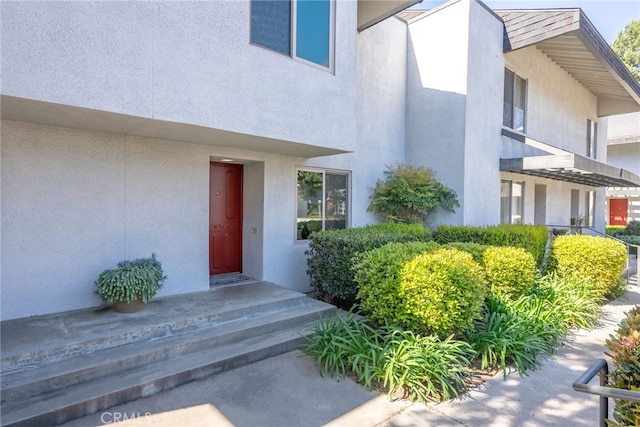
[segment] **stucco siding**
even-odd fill
[[[468,65],[466,108],[465,140],[464,201],[461,208],[464,213],[464,223],[468,225],[488,225],[500,223],[500,176],[499,165],[496,159],[500,157],[503,90],[504,59],[502,52],[503,25],[495,15],[476,2],[470,2]]]
[[[582,155],[586,153],[587,118],[597,122],[597,97],[535,47],[532,46],[505,54],[506,66],[527,81],[526,134],[532,138]]]
[[[244,273],[256,278],[269,280],[282,286],[302,291],[308,290],[304,261],[304,245],[296,244],[294,219],[295,167],[302,159],[167,140],[142,138],[17,122],[2,121],[2,270],[2,318],[6,319],[101,305],[101,301],[94,293],[94,281],[102,270],[113,267],[119,260],[158,254],[168,278],[159,296],[209,289],[208,239],[209,227],[209,163],[229,156],[244,164],[245,176],[243,238]]]
[[[105,2],[5,2],[2,8],[2,58],[3,94],[154,119],[191,124],[241,133],[348,150],[354,143],[356,128],[356,32],[352,30],[356,25],[357,3],[338,0],[336,14],[335,72],[317,68],[250,44],[250,1],[223,0],[212,2]]]
[[[466,197],[464,185],[464,170],[465,166],[464,145],[466,118],[466,108],[469,37],[469,2],[464,0],[452,3],[409,25],[409,36],[407,66],[407,159],[413,164],[425,166],[434,170],[437,178],[445,185],[455,190],[461,202]],[[454,214],[439,209],[431,219],[433,224],[448,222],[453,223],[463,223],[463,210],[458,208]]]

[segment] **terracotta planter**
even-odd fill
[[[146,305],[140,298],[131,302],[117,301],[113,302],[113,309],[118,312],[123,313],[132,313],[137,312],[143,309]]]

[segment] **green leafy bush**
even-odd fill
[[[601,309],[601,304],[605,301],[599,289],[594,288],[590,280],[578,277],[560,277],[554,272],[538,279],[532,293],[546,302],[548,310],[558,315],[567,326],[567,328],[574,327],[589,329],[597,326]]]
[[[456,397],[465,386],[465,379],[470,375],[469,358],[473,355],[473,351],[467,343],[455,340],[451,337],[441,340],[434,336],[422,336],[385,325],[379,328],[372,327],[366,319],[358,319],[351,313],[346,316],[339,315],[317,322],[314,328],[314,334],[303,347],[303,351],[316,359],[321,373],[328,373],[333,376],[343,377],[350,371],[359,383],[369,388],[376,387],[387,388],[390,398],[398,391],[403,391],[406,397],[426,401],[432,399],[442,400]]]
[[[344,308],[349,308],[354,302],[358,290],[352,267],[357,254],[379,247],[391,242],[430,241],[430,235],[429,230],[420,224],[401,224],[388,223],[342,230],[320,231],[309,235],[309,248],[305,253],[307,257],[307,272],[315,297],[335,304]]]
[[[616,234],[625,229],[625,226],[619,225],[607,225],[605,228],[605,233],[610,236],[616,236]]]
[[[606,346],[610,352],[606,354],[611,357],[614,369],[610,374],[609,384],[616,388],[640,392],[640,306],[637,305],[627,313],[626,318],[622,320],[617,331],[606,340]],[[640,425],[640,402],[615,400],[614,421],[609,424],[616,426]]]
[[[517,224],[502,224],[495,226],[481,227],[442,225],[438,226],[432,233],[432,239],[438,243],[443,244],[455,242],[468,242],[494,246],[509,246],[522,248],[531,253],[534,257],[538,266],[542,266],[546,249],[548,237],[548,231],[546,226],[527,225]]]
[[[359,289],[357,297],[360,302],[359,306],[362,311],[369,314],[370,318],[382,324],[388,321],[393,323],[396,316],[403,308],[404,300],[400,289],[401,271],[405,263],[421,253],[433,252],[441,247],[434,242],[411,242],[407,243],[391,243],[364,253],[358,263],[354,266],[355,274],[355,280],[358,284]]]
[[[452,242],[442,245],[443,248],[451,248],[466,252],[471,254],[474,261],[482,265],[484,252],[489,246],[476,243],[466,242]]]
[[[491,246],[484,251],[482,264],[485,272],[487,281],[490,287],[492,294],[499,298],[516,298],[530,291],[535,281],[537,273],[536,263],[532,254],[521,248]]]
[[[437,181],[433,172],[425,167],[400,164],[389,167],[384,173],[386,177],[384,181],[378,180],[371,195],[368,210],[374,212],[382,214],[386,221],[409,223],[423,223],[429,213],[439,206],[452,212],[459,205],[455,191]]]
[[[632,235],[636,236],[640,236],[640,221],[630,221],[627,226],[617,232],[616,235],[625,235],[629,236]]]
[[[120,301],[129,303],[139,298],[145,303],[151,300],[157,293],[161,287],[165,278],[160,261],[157,260],[155,254],[148,258],[141,258],[133,260],[126,260],[119,262],[117,268],[105,270],[101,273],[95,283],[97,288],[96,292],[108,303]]]
[[[403,301],[391,320],[410,330],[438,334],[441,338],[453,334],[461,334],[473,327],[474,320],[480,316],[486,291],[486,285],[482,269],[472,258],[470,254],[454,249],[441,249],[433,253],[421,254],[406,262],[400,273],[400,283],[399,294]]]
[[[549,272],[555,271],[561,277],[575,277],[588,278],[603,296],[616,286],[621,276],[624,267],[626,263],[627,251],[624,245],[610,238],[596,237],[585,235],[570,235],[568,236],[560,236],[553,240],[547,268]]]
[[[476,356],[481,362],[481,369],[496,367],[502,369],[505,377],[507,373],[507,365],[512,363],[520,375],[524,375],[528,370],[537,368],[539,364],[538,354],[543,353],[551,353],[559,332],[552,328],[539,312],[529,307],[520,307],[495,298],[489,298],[485,305],[482,318],[476,325],[475,330],[468,333],[466,339],[476,352]],[[525,303],[519,301],[521,306]]]
[[[640,235],[617,235],[614,237],[626,243],[628,243],[634,245],[640,246]],[[629,253],[633,255],[637,255],[637,248],[633,246],[632,246],[630,247],[629,248]]]

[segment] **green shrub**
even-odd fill
[[[485,272],[487,281],[490,287],[492,294],[499,298],[516,298],[530,291],[534,284],[537,273],[536,263],[533,255],[521,248],[491,246],[484,251],[482,264]]]
[[[436,252],[418,255],[404,265],[400,273],[400,285],[399,294],[403,301],[391,320],[410,330],[438,334],[441,338],[453,334],[460,334],[472,328],[475,319],[480,316],[486,291],[486,284],[481,267],[473,260],[470,254],[454,249],[441,249]]]
[[[357,291],[357,285],[354,281],[354,273],[352,269],[354,258],[357,254],[379,247],[391,242],[426,241],[430,240],[429,230],[419,224],[399,224],[388,223],[349,229],[314,232],[309,237],[309,248],[305,253],[307,257],[307,272],[315,297],[348,308],[354,302]]]
[[[590,330],[598,324],[601,305],[604,301],[602,294],[592,284],[590,280],[578,277],[560,277],[553,273],[537,279],[533,293],[545,301],[549,311],[556,313],[568,327],[577,327]]]
[[[98,277],[96,281],[96,293],[100,296],[108,303],[112,303],[120,301],[128,303],[138,299],[145,303],[149,302],[157,293],[161,288],[166,277],[163,272],[162,266],[154,252],[150,257],[131,260],[124,260],[118,263],[117,268],[104,270]]]
[[[627,313],[626,318],[622,320],[617,331],[606,340],[606,346],[610,352],[606,354],[611,357],[614,368],[610,374],[609,384],[613,387],[628,390],[640,391],[640,305],[637,305]],[[614,419],[610,424],[616,426],[640,425],[640,402],[615,400]]]
[[[391,243],[362,254],[361,260],[354,266],[355,274],[355,280],[358,284],[359,289],[357,297],[360,302],[359,306],[362,311],[369,314],[370,318],[382,324],[388,321],[392,323],[402,308],[404,301],[401,291],[401,271],[405,263],[421,253],[436,251],[440,246],[434,242],[410,242],[408,243]]]
[[[502,369],[506,379],[507,365],[512,363],[520,375],[524,375],[528,370],[537,368],[539,364],[538,354],[543,353],[550,353],[560,332],[550,327],[549,323],[534,310],[527,308],[519,310],[517,305],[510,305],[498,299],[489,298],[485,305],[482,319],[476,323],[475,330],[467,334],[466,339],[476,352],[476,356],[481,362],[481,369],[496,367]]]
[[[466,252],[471,254],[475,262],[482,264],[483,260],[483,256],[484,252],[489,246],[476,243],[466,242],[453,242],[442,245],[443,248],[451,248]]]
[[[503,224],[495,226],[481,227],[442,225],[433,230],[432,239],[438,243],[443,244],[455,242],[468,242],[494,246],[509,246],[522,248],[531,253],[534,257],[538,266],[542,266],[546,249],[548,237],[548,231],[546,226],[542,226],[514,224]]]
[[[636,236],[640,235],[640,221],[630,221],[626,227],[616,233],[616,235],[636,235]]]
[[[371,202],[367,210],[381,214],[386,221],[409,223],[423,223],[429,213],[439,206],[447,210],[452,211],[459,205],[455,191],[445,186],[436,180],[433,171],[424,167],[404,164],[389,166],[385,173],[385,181],[378,180],[370,198]]]
[[[640,235],[617,235],[614,237],[626,243],[628,243],[634,245],[640,246]],[[637,255],[637,248],[633,246],[629,246],[629,253],[633,255]]]
[[[585,235],[571,235],[567,236],[560,236],[553,240],[547,269],[549,272],[554,271],[561,277],[580,277],[590,279],[603,296],[616,286],[626,263],[627,251],[624,245],[612,239]]]
[[[396,391],[401,390],[410,398],[426,401],[432,399],[442,400],[456,397],[465,386],[465,379],[470,375],[469,358],[473,355],[473,351],[467,343],[449,338],[441,340],[434,336],[420,336],[408,331],[403,331],[387,326],[373,328],[366,319],[356,319],[351,312],[347,317],[339,315],[317,322],[314,328],[314,334],[303,347],[303,351],[316,359],[321,373],[328,373],[339,378],[351,371],[359,383],[369,388],[377,386],[387,388],[390,399]]]
[[[605,228],[605,233],[610,236],[616,236],[617,233],[624,230],[626,226],[616,225],[607,225]]]

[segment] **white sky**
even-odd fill
[[[640,20],[640,0],[484,0],[483,2],[492,9],[501,9],[518,8],[522,9],[533,8],[573,8],[578,7],[582,9],[608,43],[611,43],[616,37],[619,32],[623,30],[626,24],[633,20]],[[442,1],[423,0],[423,2],[410,9],[430,9],[446,2]]]

